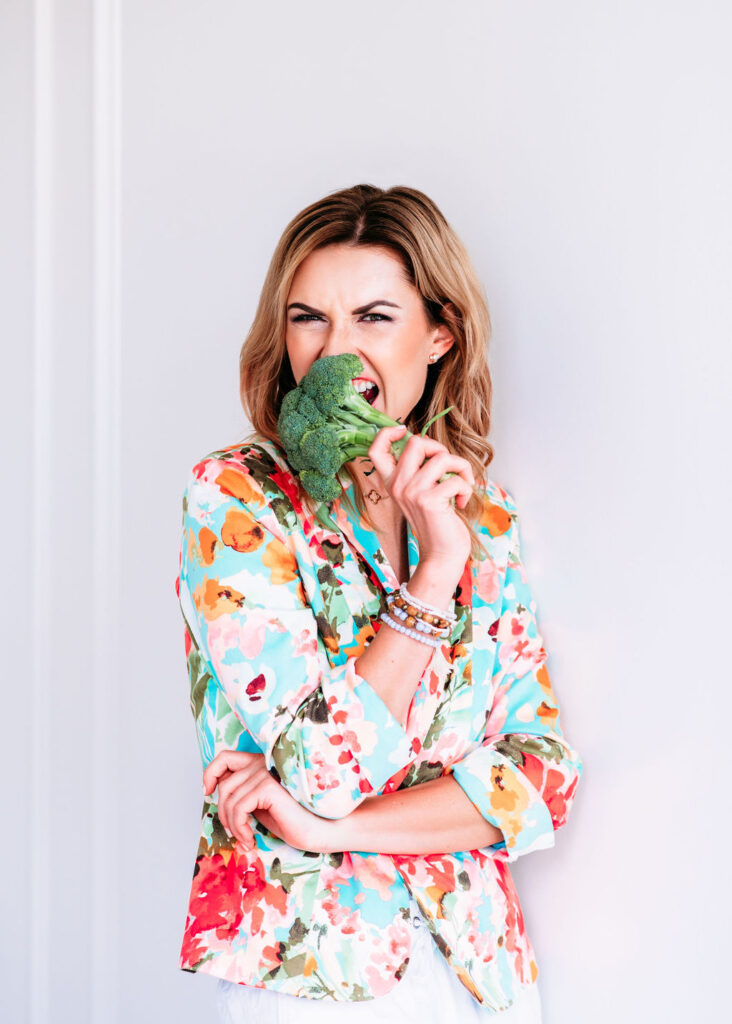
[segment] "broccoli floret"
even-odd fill
[[[367,456],[370,445],[381,428],[397,426],[398,422],[369,404],[353,386],[352,380],[363,372],[363,364],[356,354],[345,353],[337,356],[326,356],[316,360],[296,388],[286,394],[282,402],[278,423],[279,436],[291,466],[297,471],[304,488],[318,501],[331,501],[340,496],[342,488],[336,477],[343,464],[361,456]],[[412,434],[408,429],[404,435],[392,443],[391,452],[398,459]],[[450,411],[446,409],[427,423],[421,433],[436,419]]]

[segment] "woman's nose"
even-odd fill
[[[323,343],[321,355],[336,355],[349,352],[355,353],[355,344],[348,326],[341,327],[331,327],[328,331]]]

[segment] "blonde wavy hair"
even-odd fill
[[[437,363],[429,365],[423,396],[405,421],[410,430],[418,433],[430,418],[451,405],[453,410],[428,427],[427,434],[470,462],[477,481],[484,480],[494,452],[489,442],[492,384],[488,363],[488,345],[491,327],[487,302],[468,252],[435,203],[424,192],[404,186],[383,189],[365,183],[330,193],[306,207],[290,221],[279,240],[271,260],[251,328],[240,350],[240,402],[255,432],[243,440],[252,443],[257,433],[281,447],[276,425],[283,396],[296,386],[285,345],[287,297],[297,268],[313,250],[329,245],[376,246],[388,249],[400,258],[409,279],[421,296],[430,327],[446,324],[455,342]],[[472,525],[482,512],[482,500],[474,493],[464,509],[454,509],[470,530],[473,554],[486,551]],[[353,481],[357,512],[373,530],[374,526],[353,475],[345,465],[340,471]],[[313,501],[301,487],[304,505],[313,514]]]

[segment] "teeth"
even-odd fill
[[[371,388],[375,388],[377,386],[372,382],[361,379],[357,379],[359,380],[354,381],[354,386],[357,391],[362,394]]]

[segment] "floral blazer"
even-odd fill
[[[483,509],[477,527],[490,556],[468,561],[451,606],[458,617],[451,636],[430,655],[403,727],[355,666],[379,627],[386,593],[399,585],[375,535],[341,499],[320,506],[316,518],[305,512],[299,483],[280,448],[262,437],[252,442],[211,453],[194,466],[183,497],[183,530],[177,591],[184,618],[191,705],[204,767],[222,748],[262,752],[269,769],[302,805],[325,818],[345,817],[364,799],[451,773],[483,816],[502,831],[504,842],[466,852],[407,856],[355,851],[325,854],[294,849],[250,816],[257,846],[249,853],[221,827],[214,797],[205,799],[179,967],[307,998],[357,1002],[386,994],[404,975],[410,956],[409,902],[413,895],[437,946],[466,988],[488,1011],[504,1010],[539,973],[508,864],[524,854],[553,846],[556,830],[565,823],[583,765],[564,737],[521,554],[516,507],[512,497],[492,479],[482,481]],[[409,572],[417,567],[419,545],[408,527]]]

